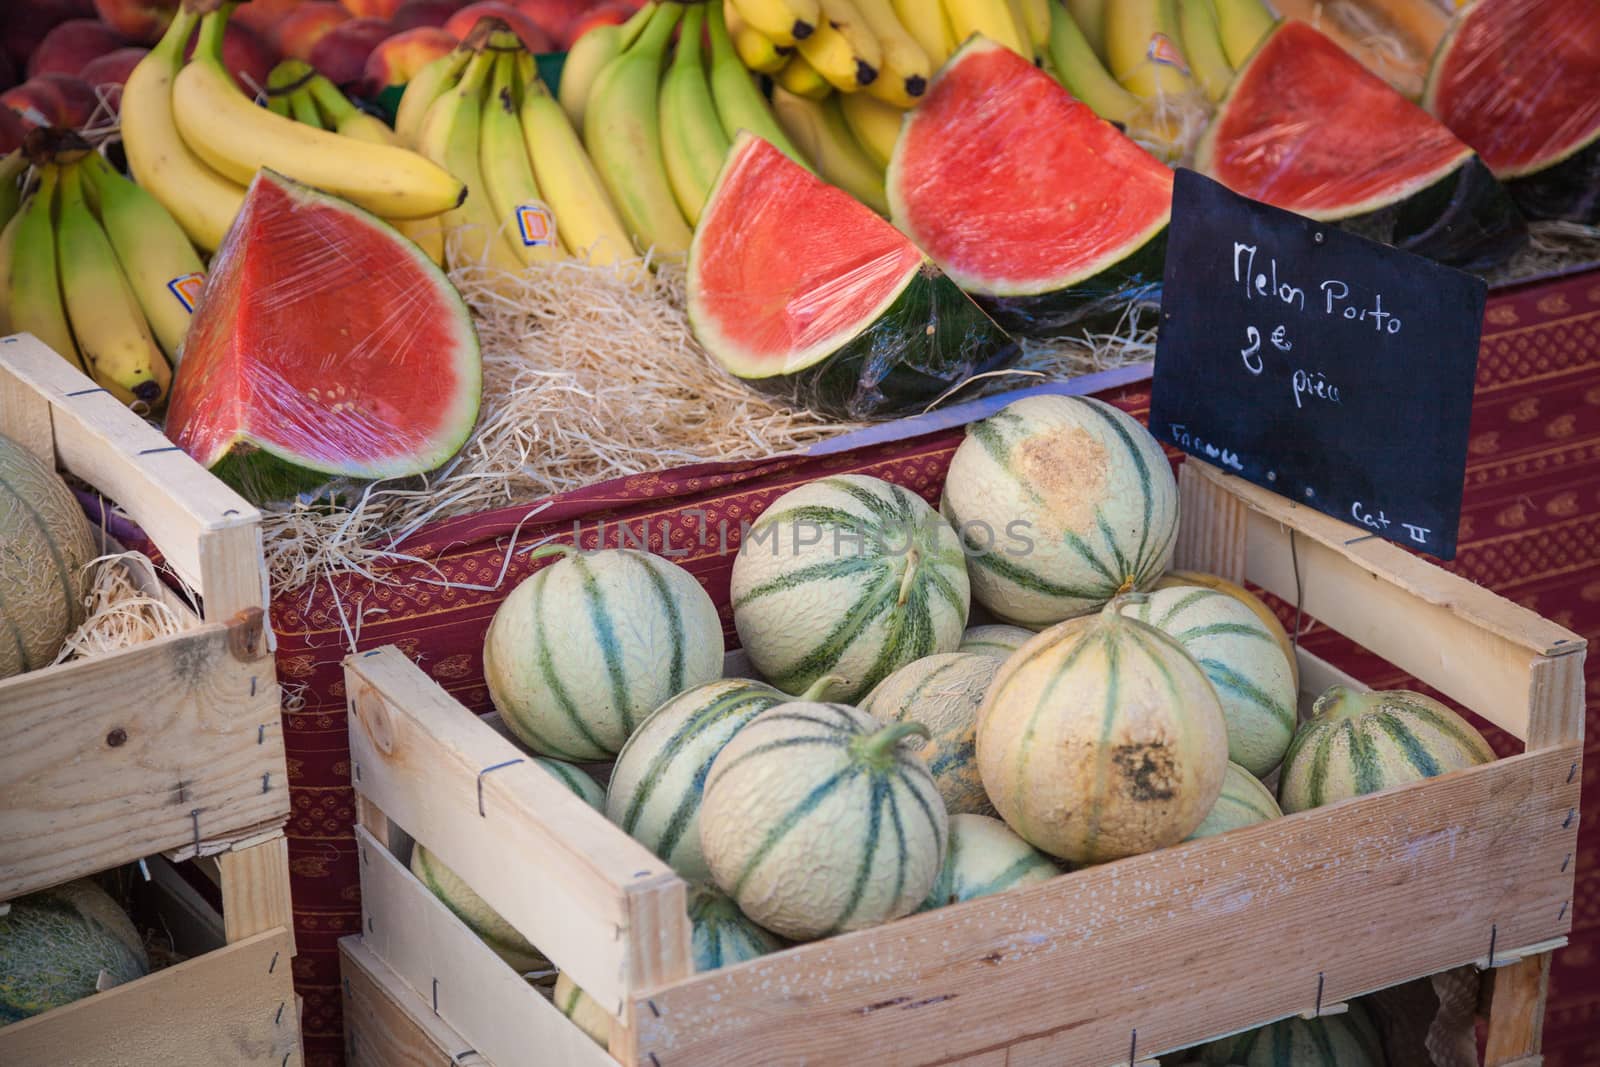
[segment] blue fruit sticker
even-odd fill
[[[556,224],[552,213],[548,207],[541,203],[519,205],[516,211],[516,220],[518,232],[524,245],[532,247],[553,246],[556,241]]]
[[[193,272],[170,280],[167,284],[169,290],[188,312],[192,313],[203,288],[205,277],[204,272]]]

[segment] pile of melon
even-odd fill
[[[1136,420],[1095,399],[1031,396],[970,427],[952,461],[938,510],[902,486],[855,474],[826,477],[786,492],[744,532],[731,575],[732,618],[753,677],[723,677],[724,639],[714,603],[689,572],[643,551],[567,551],[516,588],[497,611],[484,648],[488,688],[509,730],[572,788],[691,883],[690,912],[700,970],[1064,875],[1072,868],[1140,854],[1492,759],[1484,740],[1458,715],[1422,694],[1330,690],[1301,725],[1293,645],[1270,609],[1244,589],[1209,575],[1169,572],[1179,521],[1177,487],[1162,449]],[[475,894],[419,847],[412,869],[512,966],[530,975],[550,965]],[[562,976],[554,998],[591,1035],[604,1042],[607,1016]],[[572,762],[605,763],[606,787]]]

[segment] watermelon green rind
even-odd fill
[[[1058,336],[1063,325],[1082,331],[1115,324],[1128,302],[1158,296],[1166,260],[1168,228],[1165,222],[1131,252],[1096,273],[1035,295],[1013,294],[1002,296],[972,293],[973,299],[1006,331],[1023,336]]]
[[[227,272],[228,244],[218,254],[185,348],[168,413],[167,434],[206,467],[256,500],[279,498],[315,489],[337,478],[378,480],[419,474],[441,466],[462,447],[476,422],[482,391],[481,349],[467,307],[455,288],[423,251],[383,220],[347,202],[263,169],[257,176],[240,217],[252,210],[252,200],[275,194],[286,199],[289,213],[316,210],[329,225],[341,215],[353,226],[389,237],[393,255],[382,266],[383,273],[416,272],[418,298],[433,301],[444,341],[435,348],[448,358],[454,389],[443,392],[444,375],[424,377],[440,406],[427,411],[433,430],[422,439],[399,447],[390,437],[397,430],[414,430],[421,421],[398,409],[367,411],[365,426],[348,416],[342,424],[327,417],[337,411],[318,397],[289,417],[273,407],[304,396],[278,376],[249,383],[256,394],[238,401],[237,425],[229,428],[216,421],[219,409],[231,402],[214,391],[230,384],[197,382],[202,354],[194,352],[213,283]],[[287,302],[271,323],[294,325],[294,293],[315,291],[319,278],[306,278],[304,291],[285,285],[277,295]],[[391,341],[380,328],[367,337],[341,341],[351,353],[368,343],[381,345]],[[336,438],[345,453],[335,458],[309,454],[318,442]],[[354,301],[371,295],[352,284],[337,293]],[[262,426],[249,427],[245,404],[255,404]],[[238,320],[229,318],[219,344],[226,344]],[[343,383],[333,376],[327,401],[338,404],[332,389]],[[219,314],[239,314],[235,303]],[[237,301],[237,293],[219,293],[226,300]],[[294,433],[308,449],[295,449]],[[236,222],[229,244],[244,226]],[[262,203],[260,211],[280,210]],[[407,374],[427,369],[410,366]]]
[[[1477,155],[1472,157],[1459,169],[1397,205],[1388,239],[1395,247],[1467,270],[1487,270],[1507,260],[1524,246],[1528,236],[1527,225],[1514,199],[1513,190],[1499,183]],[[1355,229],[1361,220],[1347,220]]]
[[[1600,223],[1600,139],[1596,139],[1576,154],[1551,167],[1534,174],[1512,180],[1506,186],[1518,208],[1531,219],[1569,221],[1592,225]]]

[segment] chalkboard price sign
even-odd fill
[[[1475,277],[1243,197],[1192,171],[1179,170],[1175,184],[1150,422],[1156,436],[1199,458],[1369,532],[1444,559],[1454,558],[1464,476],[1468,428],[1486,287]]]

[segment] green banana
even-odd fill
[[[98,154],[90,154],[83,165],[86,182],[98,208],[100,220],[127,281],[158,344],[176,366],[181,344],[188,327],[194,300],[204,276],[204,265],[185,233],[152,195],[120,174]]]
[[[705,4],[691,6],[686,12],[676,52],[661,86],[659,99],[663,158],[676,200],[690,224],[697,223],[731,143],[721,126],[703,67],[701,43]]]
[[[1243,66],[1260,42],[1275,27],[1276,19],[1260,0],[1215,0],[1215,14],[1219,37],[1230,66],[1237,70]]]
[[[69,325],[60,285],[52,214],[60,179],[60,166],[49,164],[42,168],[40,187],[21,209],[14,226],[9,295],[10,326],[17,332],[30,332],[82,372],[85,368]]]
[[[775,87],[773,97],[775,115],[793,140],[801,146],[822,177],[886,217],[890,210],[885,191],[884,170],[876,164],[858,144],[846,123],[836,95],[820,101],[812,100]]]
[[[749,73],[744,67],[733,45],[720,4],[708,6],[706,18],[710,33],[710,89],[723,130],[731,142],[742,128],[766,140],[796,162],[810,170],[810,164],[783,131]]]
[[[1064,0],[1069,12],[1096,56],[1102,63],[1106,63],[1105,40],[1105,29],[1106,7],[1114,0]]]
[[[667,3],[658,8],[638,40],[609,63],[595,81],[584,114],[584,144],[641,252],[653,249],[658,256],[678,256],[686,253],[693,236],[678,206],[665,170],[656,100],[664,52],[683,10],[679,4]]]
[[[17,149],[4,157],[0,157],[0,228],[8,223],[15,215],[21,200],[21,189],[20,180],[27,167],[28,163],[21,150]]]
[[[481,121],[479,162],[485,191],[508,243],[524,264],[565,259],[557,237],[556,221],[536,182],[519,117],[516,53],[523,51],[515,35],[507,32],[503,41],[498,33],[490,37],[491,48],[499,48],[489,93],[484,100]]]
[[[1113,77],[1103,65],[1068,9],[1059,3],[1052,3],[1049,53],[1058,78],[1069,91],[1102,118],[1127,126],[1142,110],[1142,102]]]
[[[594,85],[601,71],[626,48],[635,42],[659,5],[652,1],[646,3],[622,25],[603,25],[591,29],[572,44],[562,67],[559,83],[559,102],[576,130],[584,129],[584,113]]]
[[[464,69],[475,53],[470,47],[461,46],[423,66],[406,86],[397,109],[394,129],[401,145],[415,147],[424,117],[434,101],[458,83]]]
[[[1211,0],[1179,0],[1179,25],[1184,53],[1190,64],[1192,74],[1210,100],[1215,103],[1222,99],[1233,79],[1233,69],[1229,64],[1220,39]]]
[[[11,217],[0,231],[0,337],[15,332],[11,320],[10,298],[13,256],[15,251],[16,236],[22,216],[20,212]]]

